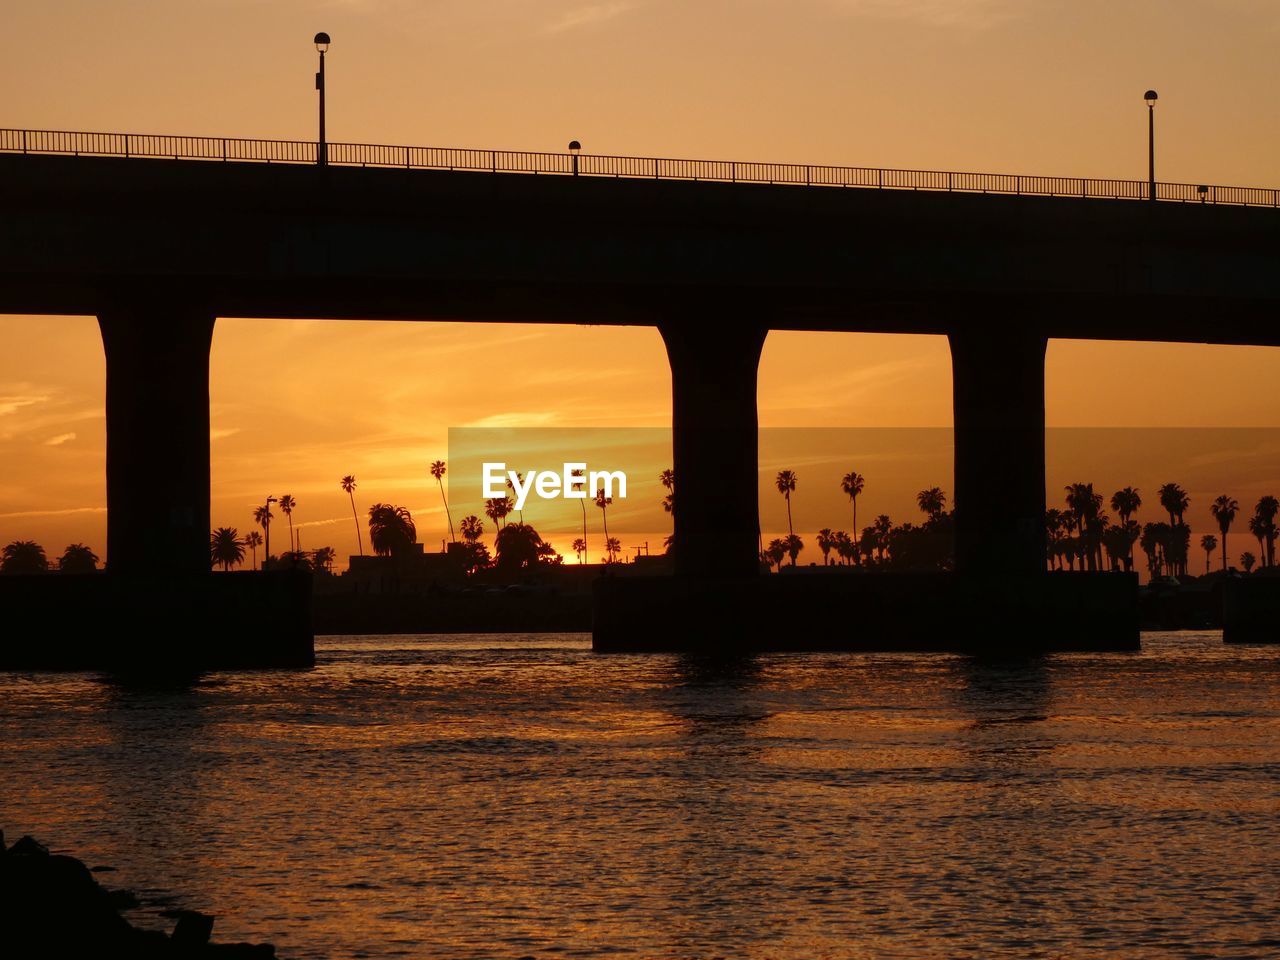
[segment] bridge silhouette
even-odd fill
[[[329,164],[317,164],[315,142],[0,130],[0,198],[9,228],[0,235],[0,312],[97,315],[107,356],[108,563],[113,575],[208,575],[209,485],[208,353],[216,317],[554,322],[653,326],[666,342],[673,384],[673,461],[680,485],[675,523],[676,577],[682,609],[716,608],[703,633],[735,610],[750,610],[758,564],[756,373],[770,329],[924,333],[948,336],[953,360],[957,575],[1000,581],[975,609],[1001,604],[1015,581],[1024,596],[1041,597],[1045,588],[1045,545],[1044,356],[1049,337],[1280,345],[1280,221],[1276,190],[1160,184],[1157,202],[1145,202],[1147,182],[461,150],[329,143]],[[670,611],[618,581],[597,621],[597,637],[615,630],[633,639]],[[1076,587],[1069,598],[1040,604],[1056,616],[1092,608]],[[156,521],[155,489],[164,489],[168,516]]]
[[[1149,181],[783,163],[639,157],[607,155],[332,142],[325,142],[323,155],[317,141],[308,141],[69,131],[53,131],[0,128],[0,152],[136,158],[186,159],[301,164],[317,164],[322,156],[327,164],[347,166],[656,179],[982,193],[1105,199],[1151,199]],[[1156,182],[1156,201],[1215,203],[1280,207],[1280,189]]]

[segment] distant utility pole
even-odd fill
[[[328,33],[320,32],[315,35],[314,42],[319,53],[319,66],[315,81],[319,97],[319,128],[317,156],[317,165],[327,165],[326,113],[325,104],[325,56],[331,41]]]
[[[1149,111],[1149,200],[1153,201],[1157,198],[1155,171],[1154,124],[1154,107],[1159,97],[1155,90],[1149,90],[1143,95]]]

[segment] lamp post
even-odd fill
[[[314,42],[319,53],[319,67],[315,80],[319,98],[319,131],[317,149],[317,165],[327,165],[326,115],[325,104],[325,56],[331,41],[328,33],[320,32],[315,35]]]
[[[1154,139],[1154,107],[1159,97],[1155,90],[1149,90],[1144,93],[1144,98],[1149,111],[1149,200],[1156,200],[1155,158]]]
[[[568,145],[568,149],[572,156],[572,172],[573,176],[578,176],[579,172],[579,153],[581,150],[581,146],[580,142],[576,140],[572,140]]]

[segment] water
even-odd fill
[[[275,941],[282,957],[772,957],[1263,957],[1280,953],[1276,876],[1280,876],[1280,648],[1225,648],[1218,634],[1147,634],[1142,654],[1064,655],[1024,664],[982,664],[954,656],[778,655],[724,665],[673,657],[592,656],[586,637],[327,638],[312,673],[219,673],[188,689],[124,689],[91,675],[0,675],[0,823],[12,838],[29,831],[66,853],[119,868],[102,880],[139,891],[146,904],[134,922],[165,926],[159,909],[176,904],[217,913],[219,938]]]

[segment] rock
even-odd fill
[[[28,835],[24,835],[8,849],[8,854],[15,857],[49,857],[49,849]]]
[[[174,944],[184,947],[203,946],[210,941],[215,918],[209,915],[190,910],[180,911],[171,939]]]

